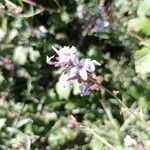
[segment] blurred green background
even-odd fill
[[[70,150],[106,150],[111,149],[104,141],[109,142],[113,149],[150,150],[150,108],[150,28],[150,0],[48,0],[1,0],[0,3],[0,149],[5,150],[13,149],[30,150],[53,150],[51,149]],[[92,91],[89,96],[81,97],[75,84],[69,88],[64,88],[59,81],[59,77],[63,70],[46,64],[46,55],[52,56],[54,53],[51,46],[63,46],[65,45],[71,46],[73,45],[79,49],[79,58],[90,58],[99,61],[102,65],[96,71],[100,81],[106,88],[113,92],[119,92],[118,97],[122,100],[123,106],[117,100],[102,89],[99,91]],[[71,114],[82,124],[86,125],[86,127],[78,127],[71,129],[67,127],[68,121]],[[130,138],[126,138],[129,134]]]

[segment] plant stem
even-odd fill
[[[117,100],[118,100],[119,103],[124,107],[131,113],[135,116],[140,120],[143,121],[143,119],[142,119],[136,114],[132,111],[123,103],[121,99],[116,96],[116,94],[114,94],[102,85],[95,80],[96,79],[90,78],[89,77],[90,81],[91,81],[96,84],[102,88],[109,94]]]
[[[80,123],[80,127],[82,127],[88,130],[98,139],[104,144],[112,150],[116,150],[115,149],[106,139],[102,137],[89,127],[85,125],[81,124]]]

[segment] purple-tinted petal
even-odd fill
[[[95,71],[95,67],[92,61],[90,61],[85,64],[85,69],[90,72],[91,72]]]
[[[70,74],[75,76],[76,75],[78,74],[78,69],[76,67],[72,67],[69,72]]]
[[[63,57],[59,57],[59,62],[57,62],[61,65],[65,65],[70,62],[68,61],[70,60],[69,57],[67,57],[63,55],[61,56]]]
[[[87,85],[81,84],[79,84],[80,95],[82,96],[86,96],[89,95],[90,91],[89,92],[89,88],[87,88]]]
[[[72,128],[76,127],[78,125],[78,121],[76,119],[73,115],[71,115],[68,122],[67,127]]]
[[[50,65],[57,65],[58,61],[52,61],[52,60],[55,56],[50,57],[46,56],[46,63]]]
[[[78,68],[79,66],[80,68],[80,63],[77,57],[74,57],[72,61],[73,65]]]
[[[80,62],[83,68],[84,66],[85,70],[89,71],[87,72],[91,72],[95,71],[95,67],[93,61],[92,63],[91,59],[82,59]]]
[[[87,72],[84,68],[82,68],[79,70],[79,74],[80,76],[83,80],[87,80],[88,77]]]

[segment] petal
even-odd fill
[[[61,65],[65,65],[70,62],[68,61],[71,60],[67,57],[63,55],[61,56],[63,57],[59,57],[59,62],[57,62]]]
[[[59,52],[53,45],[52,48],[58,55],[59,53]]]
[[[73,65],[77,67],[81,66],[80,65],[80,63],[77,57],[74,57],[72,61]]]
[[[75,54],[77,51],[76,47],[74,46],[73,45],[70,49],[70,52]]]
[[[86,96],[89,95],[90,92],[88,88],[87,89],[87,85],[81,84],[79,84],[80,95],[82,96]]]
[[[55,65],[59,62],[55,61],[52,61],[52,60],[55,56],[55,55],[51,57],[46,56],[46,63],[50,65]]]
[[[83,68],[79,70],[79,74],[80,76],[83,80],[87,80],[88,77],[87,72],[84,68]]]
[[[71,70],[69,72],[70,75],[73,76],[78,74],[78,71],[76,67],[75,67],[71,68]]]
[[[85,65],[85,69],[90,72],[91,72],[95,71],[95,67],[92,61],[91,61],[86,64]]]

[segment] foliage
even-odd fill
[[[49,1],[13,0],[1,0],[0,5],[0,140],[0,149],[4,150],[13,149],[47,149],[91,149],[95,150],[104,149],[129,149],[150,150],[150,124],[149,120],[150,108],[150,45],[150,4],[149,0],[113,0],[115,1],[107,0],[102,1],[94,0],[90,1],[86,0],[55,0]],[[101,63],[101,66],[97,68],[96,72],[98,76],[98,80],[105,88],[100,87],[100,91],[92,91],[89,96],[81,97],[75,81],[71,88],[64,88],[59,81],[59,77],[63,70],[49,66],[46,62],[46,55],[52,56],[54,53],[51,46],[62,47],[66,45],[78,47],[79,53],[79,58],[90,58]],[[67,126],[71,113],[77,120],[80,125],[72,129],[68,128]],[[135,144],[125,144],[128,139]],[[111,95],[107,90],[111,91]]]

